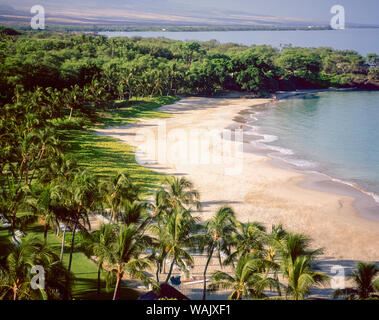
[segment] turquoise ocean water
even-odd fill
[[[252,135],[258,134],[259,139],[251,142],[256,147],[269,150],[269,155],[274,158],[278,158],[300,169],[324,173],[333,178],[363,189],[379,203],[379,92],[357,91],[349,91],[347,92],[324,92],[307,95],[306,98],[293,98],[274,103],[258,110],[251,115],[247,124]]]

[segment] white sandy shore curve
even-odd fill
[[[197,214],[204,220],[212,216],[217,209],[224,204],[232,207],[241,221],[259,221],[271,229],[271,225],[282,223],[287,230],[308,234],[312,239],[314,247],[324,247],[323,268],[326,272],[331,265],[339,264],[351,269],[356,261],[379,261],[379,223],[359,217],[353,205],[354,198],[302,188],[298,185],[306,178],[302,174],[275,167],[268,163],[269,157],[243,152],[243,170],[237,174],[229,175],[225,173],[225,167],[241,161],[241,155],[233,152],[227,155],[227,163],[215,164],[188,163],[180,158],[184,155],[175,153],[166,157],[152,156],[146,166],[157,172],[173,175],[184,176],[192,181],[201,195],[203,211]],[[240,111],[271,101],[267,99],[247,99],[185,98],[173,105],[161,107],[160,111],[168,112],[172,116],[163,121],[158,119],[140,121],[136,124],[97,130],[98,134],[110,136],[119,139],[129,145],[136,147],[142,143],[136,139],[136,133],[146,129],[155,134],[150,149],[165,143],[170,151],[170,143],[174,144],[179,141],[163,138],[158,132],[164,123],[166,132],[177,130],[189,131],[196,129],[220,132],[233,123],[233,119]],[[233,144],[232,140],[223,142]]]

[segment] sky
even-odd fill
[[[128,18],[149,19],[153,18],[164,19],[170,19],[174,17],[179,20],[186,17],[198,18],[198,22],[219,18],[224,19],[232,18],[248,20],[260,15],[278,17],[285,20],[318,22],[323,23],[328,23],[332,15],[330,11],[331,7],[336,4],[344,6],[346,15],[346,23],[361,24],[372,24],[379,25],[379,0],[109,0],[103,1],[95,0],[0,0],[0,11],[5,4],[18,10],[29,11],[32,6],[38,4],[44,6],[47,14],[81,15],[82,16],[99,17],[103,14],[109,17],[115,16]]]

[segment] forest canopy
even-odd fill
[[[2,34],[0,53],[0,85],[2,100],[6,102],[10,101],[16,87],[21,86],[26,90],[34,90],[38,87],[62,89],[77,85],[81,88],[92,85],[92,91],[100,87],[110,99],[120,99],[152,95],[213,95],[222,90],[234,90],[250,92],[260,96],[267,95],[278,90],[288,90],[310,88],[346,87],[358,87],[377,88],[378,75],[377,66],[378,59],[371,54],[365,58],[353,51],[339,51],[328,48],[301,48],[287,47],[281,50],[266,46],[244,46],[230,43],[222,45],[216,41],[201,42],[184,42],[165,39],[130,38],[111,38],[95,35],[42,32],[19,35],[9,35],[9,29],[7,34]]]

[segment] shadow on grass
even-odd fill
[[[59,135],[61,139],[67,142],[68,146],[67,152],[72,154],[78,161],[81,166],[97,175],[101,180],[108,179],[120,172],[127,172],[141,188],[145,195],[149,194],[162,182],[163,176],[137,163],[133,148],[114,138],[97,135],[91,127],[78,130],[72,129],[60,130]],[[179,99],[169,96],[155,97],[120,101],[116,101],[114,105],[116,109],[105,111],[99,117],[99,123],[95,127],[101,127],[118,126],[136,122],[140,117],[141,119],[169,117],[169,114],[156,111],[160,106],[172,104]]]
[[[73,154],[81,166],[97,175],[101,180],[108,179],[119,172],[126,172],[132,177],[136,184],[140,186],[143,192],[147,193],[158,186],[162,180],[162,175],[155,172],[138,164],[136,160],[133,148],[113,138],[96,135],[95,131],[89,130],[66,130],[65,135],[65,139],[69,144],[70,147],[68,151]]]
[[[127,123],[134,122],[138,118],[156,118],[167,117],[169,114],[157,111],[157,109],[163,105],[169,105],[174,103],[178,99],[170,96],[163,96],[161,97],[155,97],[142,99],[130,100],[116,101],[114,105],[115,109],[102,113],[98,119],[98,122],[102,128],[103,127],[119,126]]]

